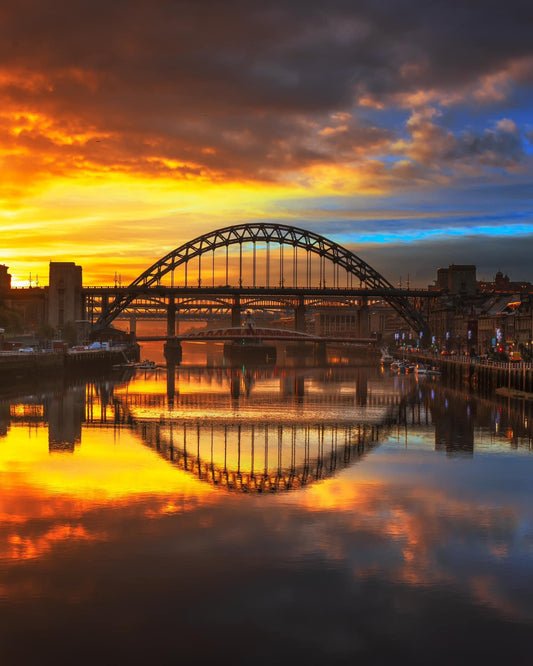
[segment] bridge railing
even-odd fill
[[[464,355],[442,355],[420,352],[412,354],[414,358],[435,362],[437,360],[442,362],[469,365],[474,365],[480,367],[495,368],[508,370],[509,368],[519,370],[533,370],[533,363],[521,361],[494,361],[486,359],[482,359]]]

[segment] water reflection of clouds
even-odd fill
[[[321,617],[331,608],[332,602],[361,613],[379,613],[385,623],[392,618],[389,599],[395,599],[396,611],[426,625],[425,613],[435,613],[427,597],[448,599],[448,608],[482,606],[501,617],[530,621],[533,610],[531,592],[524,584],[533,562],[531,509],[513,499],[502,505],[475,490],[459,496],[444,478],[437,487],[435,481],[448,466],[451,475],[469,460],[452,461],[440,455],[439,474],[428,477],[418,451],[405,461],[381,448],[357,467],[295,493],[262,497],[215,493],[215,502],[191,496],[177,486],[121,497],[104,504],[64,494],[28,494],[24,525],[12,531],[27,540],[27,550],[19,554],[38,558],[43,575],[37,584],[30,569],[20,569],[3,588],[4,597],[92,598],[105,584],[116,599],[128,599],[131,571],[143,570],[136,583],[136,596],[180,598],[190,613],[201,612],[207,621],[229,622],[250,612],[254,622],[272,622],[271,613],[282,619],[295,602],[307,597],[311,607],[317,606],[315,595],[322,594]],[[91,573],[91,582],[73,579],[73,574],[105,554],[105,568]],[[298,609],[311,625],[319,616],[309,607]],[[216,599],[225,598],[225,616],[218,618],[221,608]],[[12,542],[10,554],[17,556],[17,544]],[[333,630],[329,622],[318,633]],[[65,575],[70,584],[56,582]],[[204,603],[207,589],[212,603]],[[384,632],[397,631],[388,625]]]
[[[458,467],[469,466],[470,461],[455,461],[451,466],[446,459],[428,476],[431,464],[422,464],[418,453],[397,466],[391,464],[398,459],[383,453],[383,448],[365,460],[363,474],[358,478],[360,468],[354,468],[288,499],[311,512],[315,533],[315,543],[319,544],[324,556],[335,561],[341,559],[356,579],[380,579],[428,588],[444,586],[516,618],[533,619],[533,590],[522,584],[530,576],[533,564],[533,504],[528,482],[533,471],[532,459],[516,484],[523,487],[512,497],[504,489],[494,493],[503,466],[495,460],[479,472],[478,479],[465,489],[465,474],[458,472]],[[515,470],[504,470],[503,474],[512,480]]]
[[[116,574],[125,553],[142,552],[147,567],[162,568],[161,577],[171,580],[176,568],[184,567],[194,580],[205,576],[215,588],[222,585],[217,576],[238,577],[246,591],[233,591],[235,602],[252,611],[247,593],[268,605],[299,589],[298,576],[307,577],[305,587],[320,586],[331,573],[331,591],[347,604],[372,603],[370,588],[391,592],[397,603],[423,622],[424,600],[411,594],[449,595],[467,605],[481,606],[503,617],[530,621],[533,617],[532,590],[525,585],[533,566],[532,455],[501,455],[502,446],[490,449],[489,440],[477,430],[473,458],[435,450],[435,430],[426,425],[394,430],[385,443],[357,464],[328,479],[286,495],[241,496],[222,493],[162,460],[157,453],[144,447],[137,434],[108,425],[95,430],[83,425],[81,445],[71,454],[50,455],[46,427],[30,430],[15,424],[1,443],[0,472],[2,484],[0,529],[6,546],[0,556],[11,567],[30,558],[52,573],[51,580],[58,579],[65,549],[79,568],[104,551],[110,556],[109,570]],[[4,597],[35,593],[35,582],[28,570],[3,585]],[[80,582],[53,592],[66,598],[93,594]],[[264,583],[274,569],[291,572],[284,589]],[[52,583],[40,582],[39,595],[52,594]],[[119,593],[121,584],[119,575],[113,589]],[[172,566],[164,550],[172,552]]]
[[[32,429],[30,437],[27,428],[14,425],[4,439],[0,451],[0,531],[1,537],[0,560],[19,560],[43,557],[66,543],[112,540],[115,536],[113,528],[109,529],[92,523],[95,512],[112,509],[120,512],[133,510],[136,514],[154,517],[172,512],[193,510],[213,495],[213,490],[193,477],[170,467],[152,451],[143,447],[131,433],[123,431],[118,435],[111,430],[83,430],[83,442],[74,455],[66,454],[50,455],[47,428]],[[158,498],[148,508],[143,504],[152,498]],[[168,495],[177,497],[171,505],[167,500]]]

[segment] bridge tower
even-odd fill
[[[55,329],[63,328],[67,324],[75,325],[75,322],[82,319],[82,267],[77,265],[73,262],[50,262],[49,267],[48,318],[48,324]]]

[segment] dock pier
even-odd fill
[[[412,361],[427,363],[438,368],[446,381],[457,386],[467,386],[484,395],[491,395],[497,391],[501,394],[503,388],[508,392],[521,392],[522,396],[530,393],[533,399],[533,362],[516,362],[492,361],[466,356],[439,356],[422,352],[414,352],[408,355]]]

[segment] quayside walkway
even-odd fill
[[[18,352],[4,351],[0,352],[0,381],[12,384],[19,379],[32,377],[37,380],[42,377],[58,375],[64,372],[70,373],[99,371],[111,368],[113,364],[123,363],[133,356],[135,350],[127,345],[120,345],[107,350],[63,351],[38,351]]]
[[[493,361],[466,356],[445,356],[424,352],[412,352],[407,354],[408,358],[414,361],[425,363],[438,367],[444,377],[451,382],[469,384],[471,388],[487,393],[497,392],[502,393],[508,392],[516,397],[533,397],[533,362],[515,362]]]

